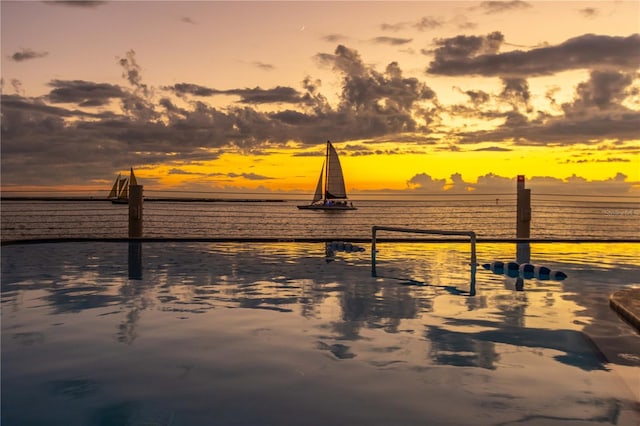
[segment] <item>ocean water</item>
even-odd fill
[[[370,238],[372,225],[447,230],[474,231],[481,238],[516,238],[516,205],[513,199],[492,199],[486,200],[402,201],[356,201],[358,210],[337,212],[298,210],[296,206],[307,202],[145,202],[143,212],[144,237],[181,238],[260,238],[291,239],[309,237],[331,239]],[[114,205],[107,201],[77,202],[59,202],[3,201],[1,207],[1,235],[3,240],[55,237],[126,237],[128,233],[128,206]],[[640,203],[627,201],[610,202],[592,201],[552,201],[533,198],[532,205],[531,238],[547,239],[640,239]]]
[[[529,261],[567,274],[564,280],[509,275],[470,265],[469,242],[378,243],[375,276],[372,272],[371,246],[359,242],[349,248],[323,243],[85,242],[7,245],[1,249],[2,425],[459,425],[463,424],[508,425],[604,424],[637,425],[640,421],[640,336],[610,309],[607,296],[617,289],[640,286],[639,243],[533,243],[524,247],[511,243],[482,243],[477,245],[478,264],[517,259],[525,251]]]

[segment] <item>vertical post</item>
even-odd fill
[[[476,270],[477,266],[476,243],[476,235],[474,231],[469,232],[471,247],[471,262],[470,267],[471,265],[470,275],[471,273],[470,282],[470,288],[469,292],[470,296],[476,296]]]
[[[471,263],[472,265],[476,265],[477,263],[476,248],[476,236],[475,232],[471,231],[468,234],[470,238],[471,248]]]
[[[375,265],[376,259],[376,235],[377,227],[373,225],[372,230],[372,241],[371,252],[372,272],[372,277],[376,277],[376,263]]]
[[[128,202],[129,208],[129,238],[140,238],[143,234],[143,185],[129,185],[129,198]]]
[[[525,179],[524,175],[518,175],[517,180],[517,219],[516,238],[526,239],[530,238],[531,204],[531,189],[525,189]]]

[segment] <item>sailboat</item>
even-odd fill
[[[300,209],[323,210],[356,210],[352,203],[347,203],[347,198],[342,170],[337,152],[329,140],[327,142],[325,160],[322,167],[312,202],[307,205],[302,205],[296,206]]]
[[[132,168],[131,167],[130,177],[124,177],[119,173],[108,196],[107,195],[107,199],[109,199],[115,204],[128,204],[129,192],[129,185],[137,185],[137,182]]]

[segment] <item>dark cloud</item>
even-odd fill
[[[14,90],[15,94],[22,95],[24,92],[21,81],[17,79],[11,79],[11,85]],[[4,79],[2,79],[2,86],[4,90]]]
[[[301,104],[305,103],[305,99],[301,93],[293,88],[289,87],[280,86],[270,89],[263,89],[258,87],[250,89],[239,89],[219,90],[188,83],[178,83],[173,86],[166,88],[173,91],[178,95],[191,95],[203,97],[208,97],[216,95],[233,95],[241,97],[238,102],[246,104],[292,103],[295,104]]]
[[[197,96],[206,97],[221,93],[221,91],[194,84],[188,83],[178,83],[173,86],[166,88],[173,91],[178,95],[183,95],[187,94]]]
[[[260,62],[258,61],[254,61],[252,64],[256,67],[263,70],[270,71],[275,69],[274,65]]]
[[[321,82],[308,77],[303,80],[301,89],[286,87],[219,90],[191,83],[180,83],[170,87],[154,89],[145,85],[133,50],[119,61],[128,87],[78,80],[54,80],[50,82],[51,92],[39,100],[16,95],[2,97],[2,146],[3,176],[21,176],[25,183],[51,179],[41,172],[57,175],[58,182],[76,183],[85,174],[98,179],[112,174],[113,169],[125,168],[133,164],[167,164],[215,159],[222,147],[256,153],[266,144],[273,146],[294,140],[306,144],[323,144],[328,138],[336,141],[397,136],[399,141],[409,132],[424,140],[429,137],[429,131],[416,123],[416,114],[433,114],[420,110],[421,102],[436,103],[435,92],[417,79],[404,77],[399,64],[392,62],[381,72],[363,62],[358,52],[339,45],[333,54],[322,54],[320,62],[338,72],[342,78],[338,106],[332,107],[320,91]],[[243,107],[229,106],[222,111],[198,99],[217,95],[236,95]],[[108,104],[121,107],[121,113],[95,112],[95,108]],[[293,106],[287,109],[269,111],[269,106],[287,103]],[[73,169],[72,164],[89,157],[86,168]],[[55,104],[75,104],[77,109],[58,108]],[[267,177],[247,174],[244,178],[259,179]],[[179,95],[180,103],[171,99],[171,94]],[[34,176],[26,176],[24,171],[25,166]],[[259,111],[252,106],[259,104],[264,111]],[[158,90],[167,94],[156,97]]]
[[[29,98],[19,93],[1,97],[2,117],[2,171],[4,184],[73,184],[91,179],[100,180],[130,166],[164,164],[177,170],[186,162],[199,162],[215,159],[224,151],[262,153],[265,147],[285,146],[292,140],[304,145],[321,145],[328,139],[338,142],[352,140],[365,141],[344,147],[344,155],[390,155],[408,152],[381,147],[372,150],[373,144],[387,142],[407,142],[419,149],[459,151],[461,144],[492,141],[491,146],[481,149],[495,151],[511,149],[516,145],[598,144],[600,140],[621,141],[619,154],[608,158],[622,159],[629,154],[629,141],[637,141],[640,113],[625,106],[638,97],[637,71],[617,70],[593,70],[588,79],[577,84],[574,99],[557,106],[557,115],[536,114],[530,110],[531,95],[527,79],[522,76],[503,76],[502,86],[496,93],[459,89],[469,100],[448,110],[440,104],[434,91],[422,81],[404,75],[399,62],[390,62],[384,69],[377,69],[363,60],[358,51],[339,44],[333,53],[319,53],[315,58],[319,64],[332,70],[339,76],[338,102],[330,104],[323,94],[321,80],[305,77],[298,88],[279,86],[268,89],[258,87],[221,90],[186,82],[156,89],[145,85],[133,51],[119,60],[125,81],[120,85],[79,80],[52,80],[50,93],[40,98]],[[499,32],[490,37],[461,39],[449,46],[449,57],[463,57],[496,50],[502,38]],[[456,117],[472,117],[490,122],[503,121],[494,129],[475,131],[465,128],[447,133],[437,131],[441,113]],[[205,98],[218,95],[235,95],[240,99],[224,108],[212,107]],[[436,188],[441,182],[420,175],[410,182],[415,187]],[[269,179],[265,176],[238,172],[236,176],[254,180]],[[462,187],[466,183],[457,175],[456,185]],[[20,182],[6,180],[19,176]]]
[[[315,116],[292,110],[279,111],[281,112],[271,113],[270,116],[274,119],[280,121],[283,123],[293,126],[298,126],[311,124],[315,122],[316,118]]]
[[[410,43],[413,40],[409,38],[401,38],[391,37],[379,36],[381,37],[376,37],[370,41],[380,44],[401,45]]]
[[[196,23],[192,18],[185,16],[181,18],[180,21],[184,23],[195,25]]]
[[[342,147],[342,151],[353,152],[371,152],[370,148],[365,145],[361,144],[347,144],[346,146]]]
[[[609,179],[595,180],[588,180],[575,174],[563,179],[541,176],[533,176],[527,180],[527,185],[534,191],[538,191],[542,193],[559,193],[574,194],[578,193],[603,195],[601,194],[616,195],[627,194],[631,192],[633,183],[626,180],[629,177],[622,173],[618,173]]]
[[[124,165],[131,161],[124,158],[128,151],[121,141],[105,138],[102,132],[86,128],[95,123],[106,123],[109,119],[106,114],[101,116],[46,105],[42,100],[30,99],[17,96],[2,96],[2,142],[1,146],[3,182],[10,184],[39,184],[44,185],[85,182],[92,178],[100,178],[101,170],[107,177],[113,172],[114,162]],[[14,177],[19,180],[11,182],[6,176]],[[86,126],[78,125],[86,120]]]
[[[504,53],[496,53],[505,38],[497,32],[485,37],[469,36],[460,36],[436,41],[438,46],[434,51],[435,57],[427,69],[427,73],[446,75],[472,75],[524,77],[550,74],[573,69],[615,69],[634,70],[640,66],[640,34],[634,34],[627,37],[602,36],[590,34],[570,39],[556,46],[548,46],[525,51],[518,50]]]
[[[413,115],[423,102],[436,102],[435,93],[425,84],[414,78],[404,78],[398,63],[392,62],[386,68],[384,73],[380,73],[363,62],[358,52],[339,44],[333,54],[320,54],[315,57],[323,65],[331,67],[343,75],[339,108],[333,116],[334,126],[342,131],[341,138],[366,138],[391,133],[413,132],[420,129]]]
[[[414,190],[424,191],[439,192],[444,191],[446,183],[446,179],[435,179],[429,175],[425,173],[421,173],[416,175],[415,175],[407,181],[407,187]]]
[[[578,163],[576,164],[585,163],[620,163],[631,162],[631,160],[626,158],[609,157],[604,159],[597,158],[583,159],[579,159],[575,160],[569,159],[565,160],[563,163],[567,164]]]
[[[347,41],[350,38],[341,34],[330,34],[322,37],[323,40],[328,42],[331,43],[338,43]]]
[[[359,144],[348,144],[340,149],[340,154],[350,156],[356,157],[360,156],[383,155],[385,156],[403,154],[408,152],[397,146],[393,148],[381,149],[372,149],[369,145]]]
[[[515,109],[522,107],[526,110],[529,110],[529,103],[531,96],[527,80],[522,78],[502,78],[503,90],[500,95],[503,100],[507,102]]]
[[[433,53],[435,54],[435,62],[440,63],[447,63],[452,61],[467,60],[470,58],[482,57],[486,55],[492,55],[497,53],[504,41],[504,35],[499,32],[494,32],[484,36],[468,36],[462,35],[446,39],[437,39],[436,43],[438,46]]]
[[[404,78],[398,62],[391,62],[387,67],[384,73],[380,73],[365,65],[357,52],[344,46],[338,46],[334,55],[322,55],[321,60],[328,64],[332,64],[334,68],[342,73],[344,77],[341,97],[342,103],[342,108],[360,110],[372,109],[377,111],[394,110],[398,112],[409,111],[415,102],[435,98],[435,93],[427,86],[414,78]],[[378,101],[385,100],[384,106]]]
[[[28,98],[18,95],[3,95],[1,99],[2,103],[3,113],[2,129],[5,130],[5,126],[9,120],[4,120],[4,114],[10,115],[17,112],[26,114],[30,116],[38,115],[44,117],[71,118],[88,118],[86,117],[101,118],[107,117],[111,114],[94,114],[78,110],[70,110],[65,108],[61,108],[48,105],[41,99],[36,99]]]
[[[477,105],[475,106],[486,103],[490,100],[490,95],[487,93],[481,90],[469,90],[462,92],[464,93],[468,96],[472,104]]]
[[[133,91],[129,96],[121,98],[121,107],[127,115],[132,117],[136,120],[142,122],[151,122],[159,119],[160,115],[156,110],[156,105],[153,98],[154,94],[152,88],[142,81],[141,67],[137,63],[135,51],[131,48],[126,54],[124,58],[118,58],[118,63],[122,69],[122,77],[133,87]]]
[[[413,25],[413,26],[420,31],[424,31],[438,28],[442,26],[443,22],[437,18],[429,17],[424,17]]]
[[[500,92],[494,94],[474,91],[461,92],[469,96],[471,105],[467,104],[453,105],[449,110],[449,115],[484,120],[502,120],[502,124],[490,130],[474,131],[464,129],[456,134],[459,143],[477,143],[485,141],[501,141],[508,144],[525,145],[546,145],[597,144],[604,139],[623,141],[637,141],[637,128],[640,128],[640,112],[625,105],[633,105],[633,99],[639,91],[634,79],[638,77],[636,72],[608,71],[592,71],[586,81],[577,83],[573,99],[560,105],[554,104],[560,114],[552,114],[542,111],[535,111],[531,105],[531,95],[527,81],[519,78],[508,78],[502,79],[503,86]]]
[[[311,152],[295,152],[291,155],[294,157],[324,157],[326,154],[324,150],[323,151]]]
[[[19,51],[8,57],[14,61],[19,62],[34,59],[41,58],[47,56],[49,52],[37,52],[31,49],[23,49]]]
[[[479,8],[483,10],[487,14],[493,14],[505,12],[513,10],[523,9],[527,9],[532,7],[529,3],[519,0],[512,0],[508,1],[484,1],[480,4]]]
[[[53,88],[47,97],[51,103],[75,103],[81,106],[100,106],[108,104],[113,99],[119,99],[128,97],[128,94],[122,90],[119,86],[103,83],[97,83],[79,80],[68,81],[58,80],[53,80],[48,84]]]
[[[476,182],[467,182],[460,173],[454,173],[449,177],[450,183],[445,179],[437,179],[425,173],[420,173],[413,176],[407,183],[408,189],[421,193],[468,193],[473,190],[473,194],[513,194],[515,176],[511,177],[501,176],[493,173],[489,173],[478,177]],[[588,180],[574,174],[563,179],[545,176],[535,176],[527,177],[527,185],[534,193],[573,194],[577,193],[599,195],[604,194],[619,195],[631,193],[634,184],[626,179],[629,177],[619,172],[611,178],[599,180]]]
[[[601,110],[617,107],[621,101],[631,94],[634,75],[630,73],[626,73],[615,71],[592,71],[589,80],[578,84],[576,91],[576,97],[572,103],[563,104],[563,108],[568,115],[577,110],[578,114],[583,114],[585,109],[595,107]]]
[[[179,168],[172,168],[167,171],[167,174],[172,175],[202,175],[202,173],[192,172]]]
[[[380,27],[383,31],[386,31],[397,32],[405,29],[411,24],[407,22],[401,22],[399,23],[391,24],[385,23],[381,24]],[[335,41],[339,41],[341,40],[337,40]]]
[[[277,87],[270,89],[262,89],[258,87],[251,89],[236,89],[224,91],[229,94],[237,95],[241,98],[240,102],[248,104],[282,103],[301,103],[302,101],[301,94],[296,90],[290,87],[277,86]]]
[[[579,13],[583,16],[587,18],[592,18],[596,17],[599,13],[600,12],[596,9],[591,7],[587,7],[579,10]]]
[[[384,31],[398,32],[410,28],[414,28],[420,31],[425,31],[433,29],[438,28],[444,25],[443,21],[437,18],[431,17],[424,17],[419,20],[414,22],[401,22],[392,24],[386,23],[381,24],[380,28]]]
[[[177,114],[165,116],[166,121],[141,119],[130,105],[144,105],[145,101],[130,92],[125,99],[130,106],[122,110],[128,115],[116,115],[112,113],[91,114],[86,112],[49,106],[44,99],[31,99],[18,96],[2,96],[2,176],[19,176],[20,181],[13,184],[29,184],[72,183],[85,182],[88,177],[98,180],[112,174],[114,169],[123,168],[138,164],[153,164],[215,159],[217,155],[212,149],[232,143],[234,137],[239,137],[233,128],[236,119],[233,114],[225,114],[208,107],[196,107],[184,117]]]
[[[269,180],[274,179],[274,178],[256,174],[252,173],[242,173],[238,174],[234,173],[228,173],[227,176],[234,178],[240,177],[244,178],[248,180]]]
[[[459,143],[476,143],[490,140],[497,141],[502,141],[519,145],[555,146],[560,145],[585,144],[590,143],[594,145],[607,138],[616,138],[627,141],[637,140],[637,130],[640,126],[640,112],[634,111],[629,111],[625,113],[565,116],[554,116],[541,121],[529,121],[526,116],[516,112],[505,113],[505,121],[503,125],[492,130],[458,133]]]
[[[85,8],[92,8],[97,7],[106,3],[106,1],[90,0],[68,0],[66,1],[60,0],[58,1],[45,1],[44,4],[57,5],[74,7]]]
[[[324,53],[320,53],[316,55],[316,59],[322,64],[328,66],[332,66],[334,70],[341,72],[348,75],[362,75],[365,71],[365,67],[358,52],[348,48],[343,45],[338,45],[334,54]]]
[[[500,152],[507,152],[512,151],[512,149],[498,146],[489,146],[491,147],[479,148],[472,151],[481,151]]]
[[[475,30],[478,26],[478,24],[474,22],[469,21],[465,16],[456,16],[452,21],[452,22],[458,29],[463,30],[470,30],[468,31]]]
[[[123,69],[123,73],[122,75],[132,86],[141,91],[145,95],[149,95],[149,89],[146,84],[142,84],[141,68],[138,64],[135,55],[135,51],[132,49],[127,52],[125,58],[119,58],[118,62]]]

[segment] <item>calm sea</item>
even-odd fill
[[[468,242],[381,242],[376,246],[375,273],[370,244],[356,243],[364,251],[330,250],[333,245],[313,242],[83,241],[2,246],[1,287],[2,424],[63,425],[408,425],[604,424],[638,425],[639,335],[611,309],[608,298],[616,290],[640,286],[640,243],[564,242],[521,244],[483,241],[477,245],[478,264],[516,259],[566,273],[562,281],[471,267]],[[482,238],[515,238],[516,206],[512,200],[357,202],[358,211],[330,212],[297,210],[295,202],[144,202],[144,237],[255,238],[370,238],[372,225],[450,230],[473,230]],[[2,240],[53,237],[127,237],[128,206],[104,202],[6,202],[2,203]],[[549,239],[639,239],[640,205],[631,203],[533,201],[531,237]]]
[[[401,201],[356,201],[357,210],[337,212],[298,210],[296,205],[307,203],[298,201],[229,202],[172,202],[148,201],[144,203],[144,237],[183,238],[259,238],[293,239],[310,237],[332,239],[370,238],[373,225],[427,229],[473,231],[481,238],[516,238],[516,205],[515,200],[485,200]],[[2,201],[2,241],[21,239],[55,237],[126,237],[128,232],[128,207],[104,201]],[[533,199],[532,205],[531,238],[555,239],[640,239],[640,203],[627,201],[615,202],[585,201],[548,201]]]

